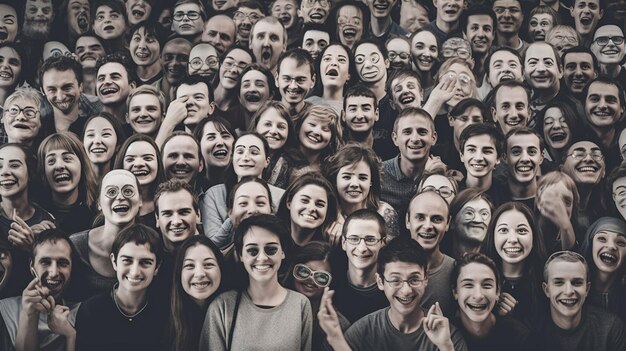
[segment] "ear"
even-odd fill
[[[208,115],[212,115],[214,113],[215,107],[215,102],[213,101],[211,102],[210,102],[209,106]]]
[[[438,137],[438,136],[437,132],[433,130],[433,145],[436,144]]]
[[[83,83],[80,83],[79,86],[79,90],[81,94],[83,91]]]
[[[126,113],[125,116],[125,120],[127,124],[130,124],[130,121],[128,113]]]
[[[548,288],[548,286],[546,282],[543,282],[542,285],[542,289],[545,295],[548,299],[550,298],[550,294]]]
[[[291,208],[290,209],[291,205],[291,200],[289,200],[286,202],[286,206],[289,211]]]
[[[453,287],[452,290],[453,296],[455,300],[458,300],[458,295],[456,287]]]
[[[407,211],[405,218],[405,228],[410,231],[410,211],[409,213],[410,207],[410,203],[409,205],[409,209]]]
[[[197,223],[202,223],[201,219],[201,215],[199,209],[198,209],[195,211]]]
[[[277,71],[274,77],[275,79],[275,86],[278,87],[280,86],[278,80],[278,71]]]
[[[117,268],[116,259],[113,253],[110,254],[110,259],[113,267],[116,272],[117,270]]]
[[[310,89],[313,89],[314,85],[315,87],[316,76],[314,73],[311,78],[312,82],[311,83]]]
[[[384,291],[384,282],[379,274],[380,273],[375,273],[376,282],[379,290]]]
[[[345,114],[345,110],[342,110],[340,114],[340,121],[344,123],[346,123]],[[0,121],[1,123],[1,119]]]
[[[379,119],[379,108],[377,107],[375,111],[375,121],[378,121]]]
[[[397,133],[394,131],[391,136],[392,136],[392,140],[393,142],[396,147],[399,147],[399,144],[397,140]]]
[[[448,119],[448,120],[450,127],[452,127],[455,119],[451,116],[449,114]]]
[[[130,81],[129,86],[131,89],[135,89],[136,88],[136,84],[135,82],[131,82]]]
[[[492,119],[494,121],[497,123],[498,123],[496,116],[496,111],[495,107],[491,107]],[[495,104],[495,101],[494,102]]]

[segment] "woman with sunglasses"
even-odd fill
[[[200,350],[247,350],[256,349],[284,351],[303,350],[311,350],[312,334],[312,323],[311,306],[309,300],[300,293],[286,289],[279,283],[278,274],[291,242],[288,230],[276,216],[262,214],[250,217],[242,221],[235,232],[234,243],[236,253],[244,267],[247,286],[239,290],[223,293],[210,304],[200,336]]]
[[[313,339],[312,350],[322,350],[327,336],[321,328],[317,319],[317,314],[319,310],[324,288],[329,287],[332,281],[332,269],[330,261],[330,256],[332,247],[327,243],[323,242],[310,242],[299,249],[298,253],[293,260],[293,268],[290,276],[287,277],[287,286],[293,290],[299,292],[307,297],[311,304],[314,319],[313,328]],[[344,333],[350,325],[350,322],[341,314],[337,312],[338,317],[341,328]]]

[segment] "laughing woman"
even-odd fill
[[[225,172],[231,162],[233,148],[237,135],[235,131],[227,120],[218,116],[212,116],[201,121],[196,127],[194,131],[194,137],[199,141],[202,155],[205,165],[206,179],[208,179],[208,184],[207,188],[224,182]]]
[[[306,111],[301,119],[297,121],[295,128],[300,142],[299,147],[300,151],[304,156],[309,165],[303,169],[299,169],[298,174],[308,171],[320,171],[323,163],[340,148],[342,144],[339,117],[331,107],[323,106],[312,106]]]
[[[312,96],[305,100],[315,105],[320,104],[331,106],[338,115],[342,114],[344,101],[343,98],[346,87],[351,78],[356,76],[354,59],[352,53],[348,47],[340,43],[336,43],[328,46],[321,52],[318,73],[321,78],[321,83],[323,90],[321,96]]]
[[[83,145],[91,163],[98,182],[99,183],[103,176],[109,172],[112,168],[114,159],[118,149],[124,139],[124,137],[121,125],[116,117],[106,112],[101,112],[92,116],[86,121],[83,133]]]
[[[41,175],[45,194],[40,204],[50,212],[56,220],[57,227],[67,233],[71,233],[81,231],[91,227],[94,215],[94,208],[96,197],[97,181],[89,160],[80,141],[71,132],[63,132],[50,135],[40,145],[37,153],[38,165],[38,173]]]
[[[24,81],[25,75],[23,68],[26,55],[20,44],[6,42],[1,44],[0,45],[0,66],[3,72],[3,77],[0,81],[0,106],[4,106],[6,98],[14,92],[16,87]]]
[[[161,78],[162,71],[162,67],[159,59],[163,43],[166,36],[162,26],[156,21],[143,21],[133,26],[129,31],[130,35],[129,48],[130,54],[133,61],[137,67],[137,74],[142,84],[151,84]]]
[[[116,281],[116,275],[110,257],[113,244],[120,230],[135,222],[137,216],[142,203],[137,179],[131,172],[124,170],[111,170],[103,179],[101,184],[98,202],[98,207],[102,213],[104,224],[100,226],[73,234],[70,238],[74,244],[82,261],[88,267],[88,272],[84,282],[84,290],[92,294],[108,291]]]
[[[239,291],[226,292],[215,299],[209,307],[200,336],[200,350],[250,350],[255,349],[283,351],[305,350],[310,351],[312,339],[312,323],[311,306],[308,299],[300,293],[286,289],[279,283],[278,274],[282,262],[286,257],[285,251],[290,245],[289,232],[280,219],[271,215],[256,215],[243,220],[236,230],[234,241],[236,252],[247,274],[247,286]]]

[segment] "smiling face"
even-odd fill
[[[528,220],[523,213],[514,209],[502,213],[497,219],[494,229],[494,243],[496,251],[504,263],[515,266],[523,263],[530,254],[533,248],[533,233]]]
[[[103,105],[125,104],[128,96],[134,85],[129,82],[128,73],[123,65],[117,62],[110,62],[101,66],[98,71],[96,78],[96,89],[97,95]]]
[[[515,134],[507,138],[506,162],[508,166],[510,176],[509,181],[520,184],[529,184],[536,181],[538,172],[543,161],[543,156],[540,147],[540,140],[538,136],[534,134]]]
[[[239,96],[239,101],[244,108],[249,114],[253,114],[261,108],[270,97],[270,88],[267,76],[260,71],[256,70],[251,70],[242,75]]]
[[[247,42],[249,39],[250,33],[252,26],[262,18],[266,16],[264,13],[258,9],[254,8],[250,8],[243,6],[239,6],[233,16],[233,19],[237,29],[237,40]]]
[[[146,93],[142,94],[138,94],[133,96],[129,103],[127,120],[134,132],[141,134],[150,135],[154,135],[157,133],[163,117],[163,112],[161,108],[160,102],[158,97],[152,94]]]
[[[620,177],[615,180],[611,186],[612,190],[612,197],[615,204],[622,217],[622,218],[626,218],[626,177]]]
[[[220,62],[218,54],[215,48],[211,44],[205,43],[199,43],[192,48],[189,55],[188,74],[191,75],[198,75],[204,77],[212,78],[219,69],[220,65]]]
[[[10,146],[0,149],[0,196],[9,199],[22,195],[28,188],[29,177],[28,174],[28,168],[26,160],[26,156],[22,150],[15,146]]]
[[[602,155],[601,149],[594,143],[587,141],[582,141],[571,145],[568,151],[568,155],[562,167],[562,171],[569,175],[577,184],[598,184],[605,174],[605,164],[604,157],[595,156],[596,158],[592,157],[590,154]]]
[[[241,260],[248,275],[250,280],[259,283],[266,283],[277,279],[278,272],[285,254],[281,246],[279,237],[274,233],[264,228],[253,226],[244,234],[243,241],[243,248],[241,256]]]
[[[278,18],[283,25],[286,29],[290,29],[297,22],[298,18],[297,10],[298,12],[298,5],[297,1],[291,0],[278,0],[273,3],[271,10],[271,16]]]
[[[575,0],[571,10],[571,14],[574,19],[576,32],[583,36],[589,35],[596,27],[599,20],[603,17],[603,12],[600,8],[600,0]]]
[[[482,243],[487,233],[487,228],[491,219],[491,208],[488,202],[481,197],[478,197],[466,203],[455,217],[457,233],[462,241],[468,241],[474,243]]]
[[[296,291],[304,295],[308,298],[313,301],[320,299],[324,291],[324,287],[321,287],[314,282],[313,273],[307,279],[301,280],[301,278],[294,279],[294,287]],[[300,264],[307,268],[311,271],[316,272],[323,272],[327,273],[332,279],[332,275],[330,275],[331,269],[330,263],[325,260],[314,260]]]
[[[499,159],[494,141],[490,135],[484,134],[471,137],[467,140],[461,153],[461,160],[464,164],[469,176],[477,178],[485,177],[490,175],[497,164],[499,164]]]
[[[622,234],[606,230],[601,230],[593,236],[592,247],[592,255],[594,264],[600,272],[611,274],[617,272],[619,272],[626,258],[626,237]]]
[[[190,126],[192,127],[196,125],[213,113],[214,108],[214,104],[209,98],[208,85],[204,82],[199,82],[193,85],[185,84],[181,84],[176,91],[176,98],[179,99],[183,97],[187,97],[186,105],[187,113],[187,118],[185,118],[183,122],[186,126]]]
[[[158,267],[155,254],[151,250],[148,243],[139,245],[133,242],[129,242],[121,247],[116,258],[111,253],[111,259],[113,267],[116,272],[117,279],[119,284],[118,291],[125,291],[131,293],[137,293],[145,291],[149,286],[158,271]]]
[[[22,61],[18,53],[13,49],[8,47],[0,48],[0,87],[5,88],[14,88],[17,84],[17,80],[22,70]]]
[[[550,309],[552,320],[559,325],[569,324],[570,321],[578,319],[582,313],[584,303],[589,292],[590,284],[587,280],[587,269],[582,262],[569,262],[560,260],[549,263],[548,272],[548,281],[543,283],[543,290],[550,303]]]
[[[413,198],[407,211],[406,220],[406,227],[409,231],[412,239],[417,241],[427,252],[432,252],[438,248],[440,243],[448,229],[449,225],[449,214],[448,205],[442,197],[433,192],[427,191]]]
[[[509,36],[517,34],[522,24],[524,16],[523,15],[520,2],[517,0],[497,0],[493,2],[492,8],[496,14],[497,22],[497,32]]]
[[[420,304],[427,285],[427,273],[424,268],[417,264],[413,263],[398,261],[393,261],[385,264],[384,274],[382,278],[377,272],[376,277],[378,288],[383,291],[393,311],[401,316],[409,317],[415,315],[417,310],[421,308]],[[401,287],[392,287],[388,281],[401,281],[407,279],[407,285],[403,281]],[[408,280],[412,280],[415,279],[423,282],[417,287],[413,287],[408,284]]]
[[[497,123],[504,134],[517,127],[525,127],[528,123],[530,115],[530,105],[528,100],[528,96],[524,88],[519,86],[513,87],[504,86],[499,88],[495,96],[494,103],[494,107],[492,107],[492,114],[494,119]]]
[[[564,116],[562,111],[557,107],[551,107],[546,110],[544,117],[544,123],[543,134],[546,146],[558,150],[565,148],[570,143],[572,135],[566,119]]]
[[[390,63],[390,68],[395,69],[399,69],[404,68],[411,69],[410,43],[406,40],[398,38],[394,38],[387,42],[386,47],[388,52],[388,56]]]
[[[134,175],[141,186],[147,186],[151,184],[156,180],[159,166],[157,156],[158,151],[153,148],[151,144],[145,141],[137,141],[130,144],[127,149],[123,159],[123,169],[130,171]]]
[[[536,14],[532,16],[529,22],[529,27],[528,32],[533,41],[544,41],[547,33],[551,30],[554,25],[552,16],[550,14],[542,13],[540,14]]]
[[[261,114],[256,127],[256,132],[264,136],[267,141],[272,151],[276,151],[282,148],[285,144],[288,138],[288,123],[275,108],[270,107],[265,112]]]
[[[364,205],[367,200],[371,185],[371,170],[368,164],[364,161],[359,161],[358,163],[348,165],[341,167],[338,173],[336,183],[340,203]]]
[[[563,64],[564,68],[564,81],[568,89],[575,94],[580,94],[587,83],[596,77],[597,73],[594,67],[592,54],[588,53],[582,52],[580,53],[569,53],[565,55]]]
[[[340,8],[337,13],[337,32],[340,42],[348,47],[353,48],[354,44],[361,40],[364,32],[363,15],[360,9],[352,5],[345,5]]]
[[[610,129],[614,127],[624,112],[624,106],[622,106],[619,96],[620,93],[618,87],[614,84],[609,84],[597,81],[590,84],[588,88],[585,105],[585,111],[587,120],[592,127],[600,129]]]
[[[500,293],[494,271],[488,266],[481,263],[473,262],[464,266],[460,269],[455,288],[453,290],[453,294],[458,303],[461,320],[477,323],[484,323],[490,316],[493,309],[498,301]]]
[[[72,249],[66,240],[59,240],[55,241],[46,241],[35,247],[34,258],[30,263],[31,271],[34,272],[39,279],[42,286],[50,290],[50,296],[58,298],[70,281],[72,266]]]
[[[184,3],[175,7],[172,19],[172,31],[179,35],[191,37],[199,35],[203,31],[204,21],[201,15],[201,10],[198,4],[194,3]],[[173,18],[176,16],[182,16],[180,22]],[[196,18],[192,20],[190,16]]]
[[[207,122],[204,126],[203,135],[200,141],[200,145],[202,153],[206,166],[219,167],[226,167],[230,162],[233,148],[234,138],[227,129],[222,126],[217,125],[215,122]]]
[[[270,195],[265,187],[260,182],[247,182],[237,188],[233,198],[233,208],[228,211],[228,215],[235,229],[244,219],[245,219],[258,214],[272,214]]]
[[[239,49],[233,49],[225,57],[219,71],[220,85],[227,90],[230,90],[235,88],[239,82],[241,72],[246,65],[251,64],[253,59],[246,51]]]
[[[367,0],[366,3],[368,6],[371,14],[373,18],[382,19],[387,17],[390,15],[391,11],[395,4],[397,0]]]
[[[175,192],[165,192],[158,198],[156,217],[157,224],[163,236],[166,246],[174,246],[181,243],[186,239],[196,234],[198,224],[201,223],[199,210],[194,208],[192,195],[186,189],[182,189]]]
[[[557,60],[560,60],[555,55],[553,48],[548,43],[538,42],[530,45],[527,50],[525,56],[524,71],[525,79],[528,83],[535,91],[546,90],[554,90],[559,88],[559,81],[563,75],[562,69],[558,64]]]
[[[491,17],[485,14],[469,15],[467,22],[466,33],[467,39],[470,43],[472,52],[482,55],[488,54],[492,46],[493,41],[495,37],[495,25]]]
[[[41,116],[39,112],[39,106],[37,106],[36,102],[28,98],[19,97],[12,100],[11,104],[5,104],[4,110],[1,121],[3,123],[9,142],[26,143],[32,142],[38,134],[41,126]],[[23,111],[18,113],[16,116],[11,116],[10,111],[16,111],[16,109],[31,111],[37,112],[33,118],[28,118],[25,116]]]
[[[375,123],[379,118],[379,112],[378,108],[374,108],[374,99],[370,97],[360,96],[350,96],[346,98],[346,104],[343,118],[347,128],[354,133],[366,133],[372,130]]]
[[[259,177],[263,171],[269,164],[269,159],[265,152],[262,141],[258,139],[255,135],[245,135],[237,139],[234,147],[233,162],[233,167],[235,172],[239,178],[246,176],[252,176]]]
[[[317,229],[321,227],[326,218],[328,207],[328,195],[324,188],[314,184],[310,184],[303,187],[294,194],[292,200],[287,202],[287,207],[290,211],[291,224],[303,229]]]
[[[428,116],[416,114],[415,115],[407,116],[397,121],[397,128],[392,134],[392,139],[395,145],[399,148],[401,158],[413,162],[420,162],[429,156],[431,147],[437,142],[437,135],[433,128],[433,124],[429,121],[425,121]]]
[[[346,224],[345,237],[357,237],[361,239],[370,237],[378,240],[375,244],[368,246],[364,240],[360,240],[359,244],[355,245],[350,243],[344,238],[341,245],[348,258],[348,264],[352,267],[359,270],[365,270],[375,268],[379,251],[384,245],[379,226],[377,221],[366,219],[352,219]]]
[[[328,32],[317,30],[309,30],[304,33],[302,40],[302,48],[306,50],[310,53],[314,60],[317,60],[320,54],[328,45],[330,41],[330,36]]]
[[[46,152],[45,157],[44,171],[47,184],[53,193],[67,195],[78,192],[78,186],[81,179],[81,174],[82,166],[77,155],[65,149],[53,149]]]
[[[7,4],[0,4],[0,23],[0,43],[10,42],[14,42],[18,32],[18,24],[17,15],[16,11],[14,7]]]
[[[324,24],[328,17],[331,5],[331,1],[321,0],[302,0],[300,8],[298,11],[299,16],[303,19],[304,23],[311,23]]]
[[[105,222],[116,226],[121,227],[132,222],[138,214],[142,203],[135,176],[131,173],[125,170],[113,170],[106,174],[102,181],[101,190],[99,197],[99,206],[105,219]]]
[[[411,53],[413,58],[413,62],[419,71],[424,72],[430,72],[433,68],[434,64],[437,62],[439,53],[438,50],[438,46],[436,38],[433,33],[426,31],[422,31],[414,36],[411,43]]]
[[[47,99],[53,107],[66,115],[78,107],[79,97],[82,91],[82,84],[79,84],[77,78],[72,70],[63,71],[59,71],[55,69],[50,69],[43,74],[42,81],[42,86]]]
[[[124,16],[107,5],[100,5],[96,10],[93,27],[95,34],[99,37],[105,40],[112,40],[121,38],[127,28]]]
[[[338,45],[331,45],[324,53],[320,62],[320,69],[321,79],[324,87],[344,87],[347,82],[350,78],[350,68],[349,53],[342,47]]]
[[[331,123],[330,118],[323,118],[323,119],[313,115],[308,115],[305,119],[302,124],[299,131],[298,136],[301,148],[315,152],[321,152],[329,145],[333,136],[331,129]]]
[[[197,244],[187,249],[183,262],[181,276],[181,282],[183,290],[198,304],[202,305],[207,299],[213,295],[220,286],[222,273],[215,255],[209,247],[201,244]]]
[[[74,54],[78,57],[78,60],[81,64],[83,68],[95,68],[97,60],[103,58],[106,54],[101,42],[97,37],[88,35],[79,37],[76,42]]]
[[[315,76],[312,74],[310,64],[305,64],[299,65],[297,59],[289,57],[282,60],[278,72],[276,79],[276,84],[279,88],[283,104],[287,106],[295,107],[301,104],[310,90],[312,89],[315,83]]]
[[[158,60],[160,56],[160,51],[161,49],[160,44],[156,37],[147,33],[145,27],[140,27],[132,34],[129,45],[129,50],[133,61],[138,66],[145,67],[154,65]]]
[[[126,0],[125,3],[128,20],[131,25],[133,25],[146,20],[149,18],[152,12],[152,6],[148,0]]]
[[[102,117],[95,117],[86,125],[83,140],[83,144],[90,161],[94,164],[104,164],[111,161],[116,150],[118,139],[118,137],[113,127],[109,121]]]
[[[163,165],[168,179],[177,178],[189,183],[193,184],[198,174],[204,170],[204,164],[201,159],[196,141],[190,135],[178,135],[168,140],[162,147],[163,161]]]
[[[369,43],[363,43],[356,48],[355,53],[355,58],[356,68],[360,79],[365,83],[373,84],[385,79],[387,76],[387,69],[389,66],[389,62],[382,54],[376,45]]]
[[[168,41],[164,46],[161,55],[161,64],[163,68],[163,74],[165,79],[171,84],[180,81],[186,75],[188,62],[189,62],[189,54],[191,50],[191,43],[184,39],[179,38]]]
[[[491,58],[490,63],[489,75],[487,78],[488,82],[494,87],[505,80],[515,80],[519,82],[523,81],[522,65],[519,58],[512,53],[504,50],[502,50],[494,53]]]

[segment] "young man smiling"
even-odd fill
[[[305,49],[293,49],[286,52],[279,58],[276,79],[276,85],[279,89],[281,97],[281,103],[287,108],[294,123],[300,119],[306,107],[311,104],[303,101],[315,84],[315,71],[311,55]]]
[[[103,111],[113,114],[122,124],[126,123],[125,118],[127,111],[127,99],[130,92],[135,87],[137,79],[132,60],[120,54],[111,54],[98,61],[96,69],[96,92],[99,99],[103,106]]]
[[[344,108],[341,118],[344,125],[344,141],[349,142],[355,142],[360,143],[366,146],[372,147],[373,143],[373,128],[374,124],[379,118],[379,111],[376,96],[366,87],[362,85],[356,85],[347,91],[343,104]]]
[[[508,172],[507,180],[510,197],[508,200],[521,202],[532,208],[533,208],[537,191],[537,174],[539,173],[543,159],[544,142],[539,134],[535,131],[526,127],[521,127],[509,131],[506,136],[506,148],[504,157]]]

